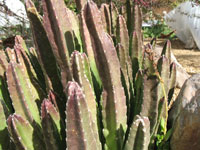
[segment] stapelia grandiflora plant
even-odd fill
[[[26,10],[31,23],[35,48],[28,49],[20,36],[16,36],[14,49],[8,48],[0,51],[0,146],[0,150],[10,150],[14,149],[23,150],[62,150],[66,149],[71,150],[141,150],[154,149],[158,141],[157,134],[165,136],[167,129],[168,104],[172,96],[175,83],[176,69],[174,63],[171,63],[170,42],[167,42],[159,58],[154,58],[155,41],[143,46],[141,28],[141,15],[140,6],[128,1],[126,7],[122,6],[119,11],[113,2],[100,4],[99,8],[93,1],[76,1],[78,13],[76,14],[64,6],[64,1],[50,0],[42,0],[43,12],[43,16],[40,16],[31,0],[26,0]]]

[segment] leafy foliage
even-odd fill
[[[158,22],[154,24],[150,27],[143,27],[143,32],[144,38],[150,38],[148,37],[153,38],[155,38],[153,37],[158,38],[164,36],[162,35],[167,35],[171,33],[172,31],[166,24],[165,22],[161,21],[158,20]],[[167,37],[167,38],[171,39],[175,37],[175,34],[171,34],[171,35]]]

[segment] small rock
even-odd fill
[[[187,149],[196,150],[200,150],[200,141],[199,143],[200,137],[200,74],[195,74],[187,80],[186,81],[183,86],[178,96],[176,101],[175,101],[169,114],[169,121],[172,126],[173,130],[172,136],[170,142],[171,150],[189,150]]]

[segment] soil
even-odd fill
[[[185,49],[184,44],[180,40],[176,39],[171,41],[172,45],[172,51],[175,56],[177,60],[185,69],[188,73],[188,74],[192,75],[198,73],[200,73],[200,50],[196,49]],[[166,40],[164,39],[159,39],[158,42],[158,44],[163,46]]]

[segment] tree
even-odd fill
[[[32,36],[30,36],[29,27],[29,22],[26,16],[26,12],[22,2],[18,0],[12,1],[14,0],[0,0],[0,38],[3,41],[8,38],[10,38],[16,35],[20,35],[24,37],[25,39],[29,39],[27,38]],[[13,5],[14,3],[14,7]]]

